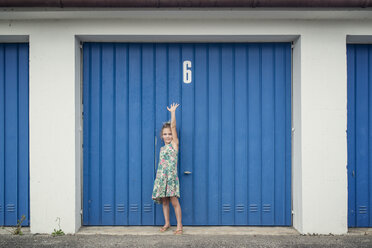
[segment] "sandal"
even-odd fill
[[[178,229],[173,233],[176,235],[182,235],[183,233],[183,229]]]
[[[171,226],[164,226],[160,228],[160,232],[164,232],[168,230],[170,227]]]

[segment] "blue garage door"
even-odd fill
[[[0,44],[0,226],[11,226],[16,225],[23,215],[27,218],[23,221],[23,225],[29,225],[29,135],[28,130],[29,126],[28,111],[29,102],[28,97],[28,74],[29,76],[28,59],[28,44]]]
[[[372,45],[347,45],[347,73],[348,77],[347,110],[347,133],[348,155],[348,223],[349,227],[372,227],[372,133]]]
[[[84,122],[84,200],[83,225],[163,225],[162,206],[154,204],[151,198],[159,150],[162,145],[159,135],[162,124],[171,117],[165,107],[173,102],[182,103],[176,115],[180,142],[179,167],[178,171],[181,185],[181,204],[184,225],[291,225],[291,48],[289,43],[261,44],[154,44],[85,43],[83,48]],[[171,208],[171,223],[175,224],[175,216]]]

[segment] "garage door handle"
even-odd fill
[[[184,174],[188,175],[192,173],[193,172],[188,171],[184,171]]]

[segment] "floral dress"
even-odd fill
[[[160,149],[159,162],[156,176],[153,189],[152,198],[156,203],[161,204],[163,200],[160,198],[166,197],[170,197],[175,196],[179,198],[180,197],[179,186],[179,180],[177,172],[178,151],[174,149],[171,143],[167,144]]]

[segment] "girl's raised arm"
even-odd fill
[[[179,143],[176,128],[176,117],[175,112],[179,104],[173,103],[169,106],[171,107],[167,107],[168,111],[172,112],[171,113],[171,123],[172,141],[173,145],[175,145],[175,146],[178,151],[178,145]]]

